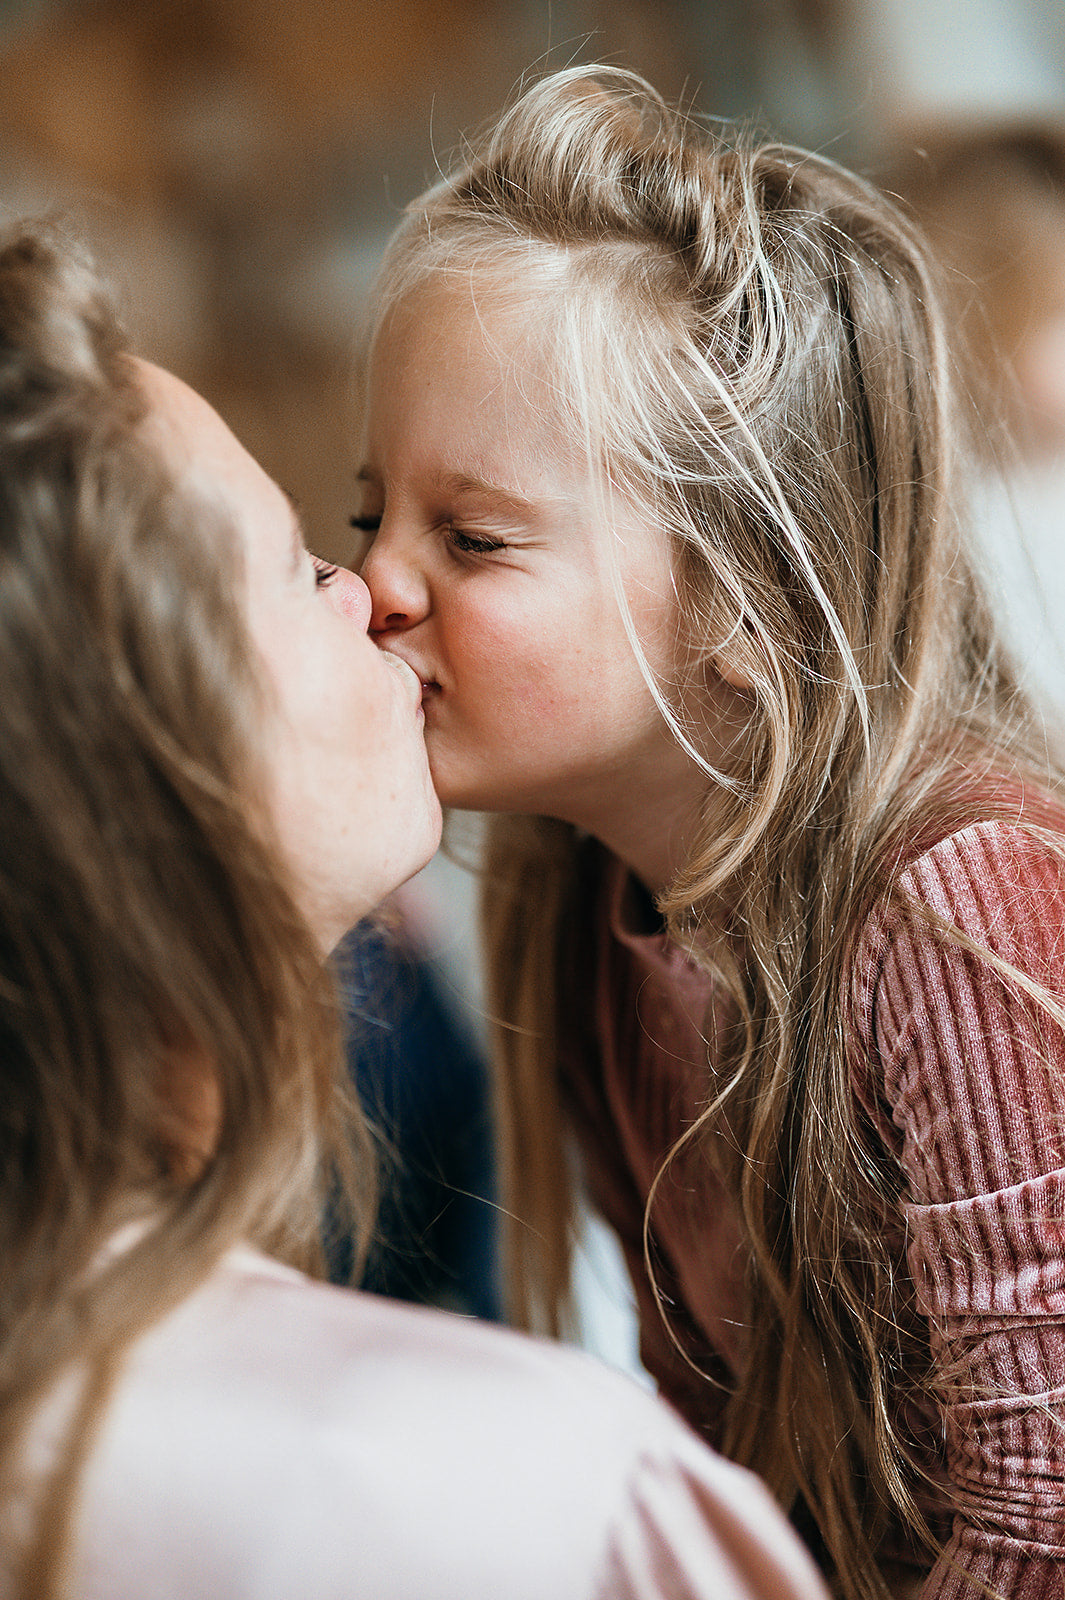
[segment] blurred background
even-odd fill
[[[597,58],[638,69],[666,94],[715,117],[741,118],[874,171],[939,131],[1038,124],[1059,129],[1065,116],[1065,7],[1060,0],[298,0],[0,0],[0,199],[14,214],[60,208],[86,229],[127,290],[129,314],[143,349],[208,395],[248,446],[303,504],[312,542],[327,556],[345,556],[357,403],[351,377],[365,285],[397,213],[449,158],[461,136],[498,110],[526,74]]]
[[[301,503],[311,547],[330,559],[349,560],[360,403],[355,380],[367,284],[400,209],[447,164],[461,137],[495,114],[529,75],[591,59],[633,68],[702,115],[749,123],[857,166],[904,197],[925,221],[949,269],[958,327],[973,354],[971,381],[993,435],[1001,417],[1015,443],[980,467],[981,532],[1023,667],[1056,707],[1065,708],[1065,9],[1064,0],[150,0],[0,0],[0,202],[10,217],[57,211],[87,236],[126,292],[127,317],[141,349],[203,392],[272,475]],[[400,907],[410,975],[392,951],[357,944],[349,978],[353,1071],[382,1112],[405,1176],[391,1238],[382,1241],[375,1287],[485,1315],[498,1314],[470,877],[439,859]],[[635,1366],[634,1332],[618,1258],[589,1220],[582,1250],[584,1342],[620,1365]]]

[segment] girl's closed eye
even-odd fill
[[[351,528],[365,534],[375,534],[379,531],[381,516],[360,515],[354,515],[349,519]]]
[[[463,554],[486,554],[507,549],[505,540],[490,536],[480,536],[467,533],[449,524],[447,528],[447,537],[453,548]]]

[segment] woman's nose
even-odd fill
[[[378,638],[413,627],[427,615],[429,608],[428,586],[424,576],[414,563],[400,558],[400,553],[378,535],[367,552],[360,569],[362,576],[369,587],[372,603],[370,633]]]
[[[326,591],[329,600],[338,612],[349,619],[363,632],[368,631],[371,616],[372,604],[370,593],[362,577],[346,568],[338,567],[335,574]]]

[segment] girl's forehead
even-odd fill
[[[549,438],[552,451],[559,451],[574,434],[566,420],[567,400],[555,373],[556,359],[549,328],[538,327],[533,307],[515,309],[514,299],[482,294],[476,284],[433,280],[398,299],[381,319],[371,346],[368,370],[368,399],[371,418],[398,408],[412,414],[434,413],[441,421],[457,422],[463,416],[494,427],[504,418],[531,437]]]
[[[455,346],[465,343],[475,354],[485,350],[496,353],[501,365],[527,369],[544,367],[551,344],[556,308],[548,286],[532,279],[486,271],[465,272],[437,270],[380,301],[373,343],[417,338],[426,351],[453,354]]]
[[[380,326],[371,357],[359,479],[371,496],[400,491],[435,501],[505,509],[519,521],[531,522],[530,506],[539,514],[586,511],[597,499],[602,467],[551,369],[548,359],[505,304],[487,304],[465,284],[434,283],[404,297]]]

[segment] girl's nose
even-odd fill
[[[372,603],[370,632],[376,639],[413,627],[427,615],[429,608],[428,584],[414,563],[404,560],[378,536],[367,552],[359,570],[369,587]]]
[[[372,607],[371,596],[366,584],[359,575],[343,567],[338,567],[335,576],[329,585],[326,592],[334,608],[365,633],[369,627]]]

